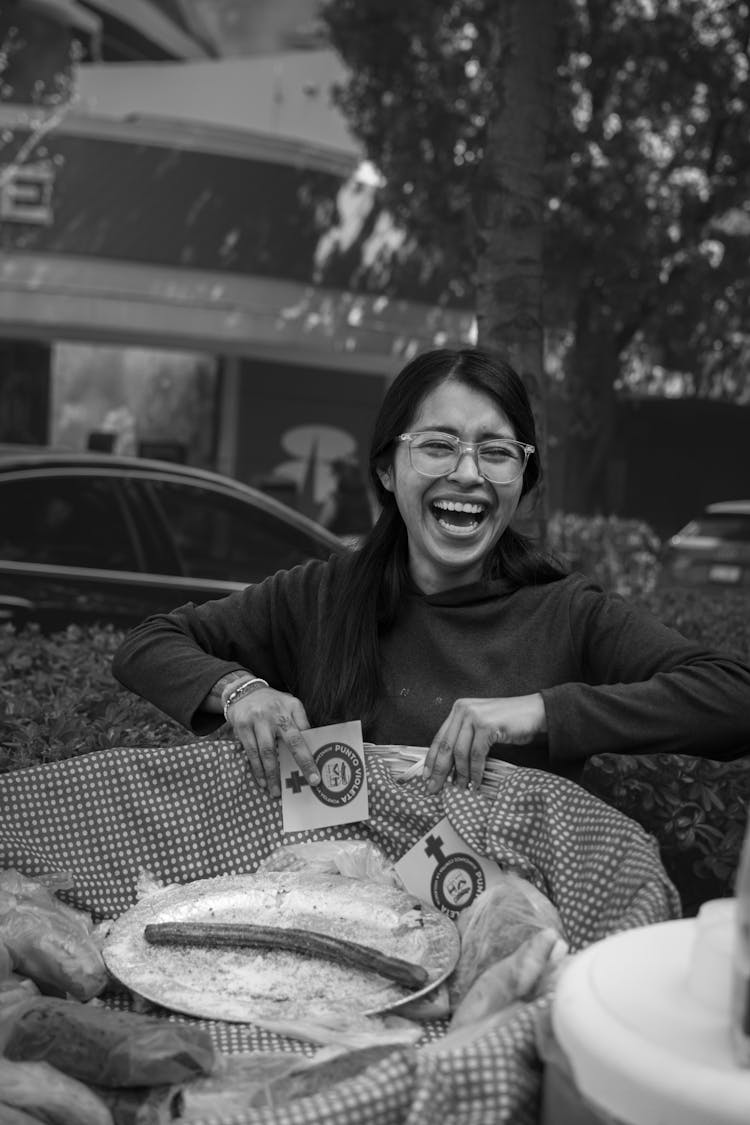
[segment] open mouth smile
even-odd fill
[[[481,503],[437,500],[430,505],[432,513],[440,526],[449,533],[463,535],[471,534],[480,526],[486,516],[487,506]]]

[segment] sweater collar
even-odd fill
[[[424,594],[417,586],[412,584],[410,591],[412,595],[422,598],[426,604],[438,606],[459,606],[474,605],[493,600],[510,593],[517,587],[505,577],[500,579],[483,580],[455,587],[433,594]]]

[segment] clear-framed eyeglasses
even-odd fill
[[[476,443],[465,442],[448,433],[437,431],[423,431],[399,434],[397,441],[407,442],[411,466],[416,472],[427,477],[436,478],[454,472],[463,456],[471,453],[481,477],[491,482],[501,484],[509,484],[521,477],[536,446],[504,438],[492,439]]]

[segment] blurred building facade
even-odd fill
[[[77,446],[109,428],[118,447],[172,455],[257,483],[314,514],[332,485],[332,462],[365,453],[370,425],[387,383],[410,354],[432,344],[472,338],[473,311],[436,305],[437,290],[400,265],[402,238],[379,203],[378,183],[331,98],[331,87],[344,71],[323,37],[310,0],[131,0],[126,7],[114,0],[26,0],[9,6],[0,28],[11,48],[0,107],[0,393],[4,406],[0,437]]]

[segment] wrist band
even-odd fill
[[[265,687],[269,687],[268,682],[259,677],[254,677],[243,681],[229,692],[223,703],[223,712],[225,721],[229,722],[228,709],[231,705],[250,691],[255,685],[259,684]]]

